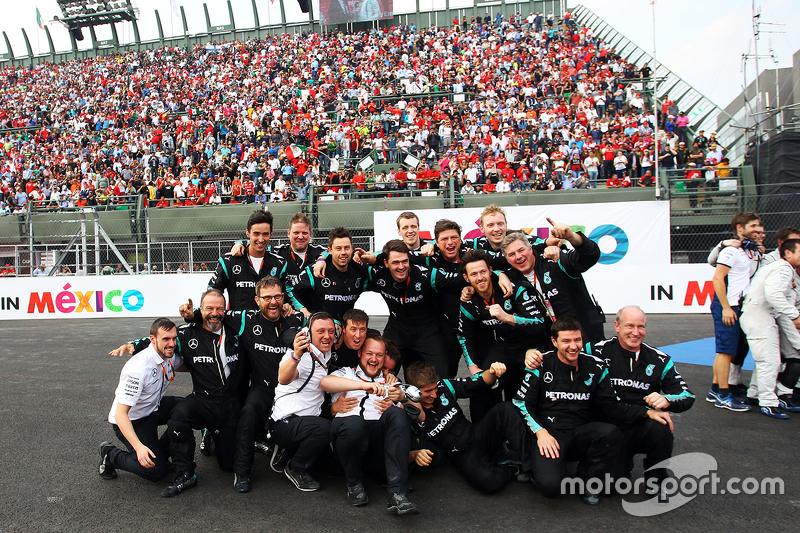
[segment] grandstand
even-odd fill
[[[661,66],[654,73],[645,66],[648,58],[580,5],[568,14],[557,2],[490,3],[424,12],[394,13],[390,19],[319,26],[310,12],[307,20],[288,21],[282,1],[280,22],[263,26],[253,1],[254,28],[238,28],[229,2],[229,23],[213,25],[205,3],[206,31],[190,35],[182,6],[182,36],[165,36],[157,12],[158,40],[141,42],[137,29],[132,42],[98,42],[92,26],[88,45],[57,53],[49,38],[50,54],[18,56],[9,48],[0,65],[3,197],[0,221],[0,255],[5,259],[7,275],[33,275],[37,266],[71,265],[70,270],[99,274],[104,265],[194,270],[219,256],[242,232],[241,223],[256,204],[275,213],[277,229],[297,210],[311,214],[318,239],[338,224],[354,229],[361,246],[372,247],[374,210],[471,207],[493,202],[508,205],[626,201],[658,198],[671,203],[673,216],[673,262],[700,262],[709,244],[723,234],[732,213],[753,205],[755,183],[751,167],[728,168],[735,149],[704,138],[694,150],[695,128],[679,121],[700,112],[699,126],[717,118],[716,107]],[[648,79],[666,77],[657,117],[650,112]],[[662,166],[653,188],[641,177],[654,168],[656,120],[659,127],[659,157]],[[701,175],[682,169],[691,159]],[[619,177],[622,188],[605,187]]]

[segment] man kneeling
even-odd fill
[[[358,399],[357,405],[348,411],[337,413],[331,424],[331,438],[336,453],[342,463],[347,481],[348,502],[354,506],[366,505],[369,501],[362,482],[362,466],[380,471],[385,469],[389,494],[388,511],[403,515],[419,513],[417,506],[408,499],[408,465],[411,439],[409,419],[402,407],[392,405],[386,408],[383,401],[387,397],[393,402],[399,402],[405,397],[401,387],[387,385],[383,372],[385,356],[385,344],[381,335],[369,334],[359,352],[359,364],[355,367],[344,367],[323,378],[320,385],[323,390],[333,394],[333,401],[337,401],[342,394]]]

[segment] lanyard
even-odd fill
[[[408,287],[410,283],[410,275],[407,276],[406,284],[404,290],[404,294],[402,298],[401,296],[401,301],[404,305],[407,298],[407,293]]]
[[[534,272],[534,289],[542,304],[544,304],[548,317],[554,322],[556,321],[556,317],[552,306],[548,298],[545,297],[542,291],[537,275]]]

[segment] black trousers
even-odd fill
[[[510,402],[500,402],[490,409],[480,423],[474,425],[473,441],[467,449],[450,457],[470,485],[483,492],[489,494],[499,492],[514,476],[514,469],[499,463],[503,443],[507,441],[510,452],[520,459],[525,451],[526,428],[518,410]]]
[[[234,464],[234,472],[242,476],[249,476],[254,460],[255,450],[254,445],[257,437],[265,433],[265,428],[272,409],[275,389],[256,385],[250,388],[244,406],[241,411],[236,436],[236,446]]]
[[[495,340],[491,345],[482,360],[476,364],[483,370],[487,370],[493,362],[503,362],[507,368],[506,373],[498,379],[497,387],[480,392],[470,398],[470,417],[473,423],[480,422],[490,409],[503,400],[511,401],[521,386],[524,372],[524,358],[525,350],[521,348],[510,347],[502,341]]]
[[[643,463],[645,479],[655,478],[660,481],[668,476],[667,469],[660,468],[648,470],[653,466],[672,457],[674,438],[668,426],[651,419],[647,419],[638,422],[629,427],[621,428],[623,439],[612,465],[611,472],[615,479],[621,477],[629,477],[633,466],[633,458],[637,453],[646,454]]]
[[[182,398],[164,395],[157,410],[145,417],[131,422],[135,433],[140,442],[155,454],[151,459],[155,466],[151,468],[146,468],[139,463],[136,452],[115,423],[113,427],[116,435],[129,451],[128,452],[114,448],[109,454],[111,464],[117,469],[127,471],[137,475],[149,481],[159,481],[168,474],[170,450],[169,439],[166,433],[159,439],[158,434],[158,426],[166,425],[174,408],[181,402]]]
[[[407,367],[417,361],[422,360],[434,365],[439,376],[447,376],[449,372],[449,365],[447,349],[443,335],[438,325],[428,325],[410,328],[400,324],[390,318],[382,336],[396,341],[401,354],[401,367]]]
[[[549,431],[558,442],[560,447],[558,458],[552,459],[541,455],[536,445],[532,446],[532,462],[535,484],[539,486],[546,497],[553,498],[560,495],[565,463],[579,461],[577,475],[585,480],[595,477],[601,479],[614,458],[623,439],[621,431],[615,425],[599,422],[590,422],[573,430],[567,431]]]
[[[441,327],[447,353],[448,361],[448,373],[439,377],[451,379],[456,377],[459,365],[462,358],[462,349],[457,337],[458,333],[457,328],[454,328],[447,320],[442,320]]]
[[[331,421],[317,416],[293,416],[282,420],[271,422],[271,428],[272,440],[277,444],[292,453],[292,457],[287,466],[292,470],[300,472],[307,471],[331,442],[330,431]]]
[[[233,471],[233,467],[236,443],[236,433],[240,409],[239,397],[221,398],[209,398],[193,392],[174,409],[168,424],[172,460],[178,472],[193,471],[196,466],[194,459],[195,448],[193,430],[207,429],[212,432],[216,455],[220,469],[227,472]]]
[[[411,438],[410,420],[404,410],[393,405],[385,411],[379,420],[365,420],[359,416],[335,417],[331,423],[331,439],[334,445],[334,450],[343,467],[348,486],[352,486],[362,482],[363,469],[381,473],[385,472],[388,485],[388,492],[406,494],[408,489],[408,469]]]

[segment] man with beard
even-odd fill
[[[166,425],[173,409],[182,398],[164,395],[177,370],[185,370],[181,356],[175,354],[177,343],[177,329],[174,323],[165,317],[154,321],[150,329],[150,346],[137,354],[126,363],[121,372],[114,402],[108,416],[116,435],[129,448],[127,453],[106,441],[100,445],[101,460],[99,470],[100,476],[105,479],[113,479],[117,477],[116,469],[128,471],[150,481],[159,481],[168,474],[169,439],[166,433],[160,440],[157,433],[159,425]],[[110,354],[116,355],[117,349]]]
[[[222,471],[232,471],[236,444],[236,431],[239,418],[241,385],[246,377],[246,367],[244,359],[240,354],[238,330],[224,325],[226,301],[221,291],[211,289],[202,294],[201,302],[202,325],[194,324],[183,325],[178,330],[178,351],[192,377],[193,392],[173,410],[168,425],[172,462],[178,473],[171,484],[160,493],[165,497],[172,497],[197,485],[194,457],[195,444],[193,430],[208,428],[214,439],[217,459]],[[144,338],[124,346],[119,350],[135,353],[150,345],[150,339]]]

